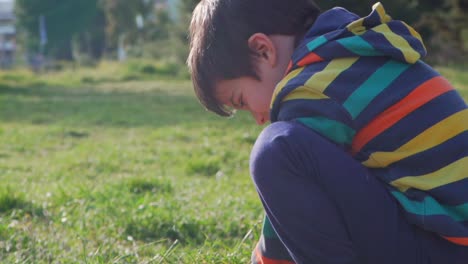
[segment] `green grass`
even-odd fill
[[[250,117],[244,114],[229,120],[219,118],[204,111],[194,97],[188,81],[135,81],[119,82],[115,80],[91,83],[79,79],[91,73],[85,69],[76,73],[64,72],[37,77],[25,71],[0,73],[0,173],[3,184],[0,188],[0,262],[5,263],[229,263],[247,263],[258,235],[262,216],[261,205],[249,178],[248,169],[249,150],[260,128],[252,124]]]
[[[468,98],[468,76],[467,72],[468,70],[468,66],[455,66],[451,67],[441,67],[437,68],[438,71],[448,79],[449,79],[454,86],[462,95],[465,99]]]
[[[248,160],[250,149],[260,130],[246,113],[231,119],[221,119],[204,111],[194,97],[188,81],[150,80],[122,82],[122,76],[129,72],[113,65],[104,65],[98,70],[86,69],[36,76],[26,71],[0,72],[0,176],[3,183],[0,188],[0,262],[5,263],[247,263],[260,231],[262,210],[248,173]],[[439,68],[467,98],[468,94],[467,79],[463,69]]]

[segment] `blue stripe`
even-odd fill
[[[330,60],[336,58],[343,58],[356,57],[356,54],[347,49],[340,44],[336,41],[331,41],[325,45],[314,50],[315,53],[322,58],[326,60]],[[297,64],[298,59],[297,61],[295,61]]]
[[[392,182],[402,177],[411,176],[416,176],[425,175],[439,170],[455,162],[456,161],[468,156],[468,131],[459,134],[427,150],[419,152],[392,164],[383,170],[376,170],[376,176],[383,177],[386,182]],[[427,162],[429,160],[432,162]]]
[[[329,119],[322,117],[309,117],[307,118],[298,118],[297,120],[307,126],[334,142],[339,144],[343,144],[350,145],[355,134],[355,131],[351,128],[341,123],[334,120]]]
[[[302,117],[307,117],[320,116],[335,120],[348,126],[352,127],[353,123],[349,115],[340,104],[335,101],[331,99],[294,99],[282,103],[280,111],[278,115],[278,120],[286,121],[291,120]]]
[[[273,239],[275,238],[268,238],[264,236],[260,238],[258,246],[260,251],[260,254],[264,257],[275,260],[280,261],[288,261],[293,262],[292,258],[289,254],[286,248],[279,238]],[[257,262],[256,262],[252,262],[252,264],[261,264]]]
[[[404,38],[410,45],[412,49],[419,53],[422,57],[426,56],[427,52],[426,49],[421,41],[412,35],[408,28],[401,22],[399,21],[391,21],[388,25],[392,31]]]
[[[302,44],[298,47],[297,47],[292,56],[292,59],[294,66],[290,71],[297,68],[297,63],[307,55],[311,52],[308,49],[306,43]]]
[[[362,157],[365,161],[369,158],[368,154],[377,148],[379,151],[392,152],[416,137],[424,131],[429,128],[448,117],[466,108],[465,102],[460,97],[454,89],[453,91],[443,94],[415,110],[379,135],[374,138],[370,141],[361,149],[360,153],[367,153],[366,157]]]
[[[430,230],[439,234],[442,234],[449,237],[459,237],[468,236],[468,221],[455,221],[447,215],[436,215],[428,216],[416,215],[408,212],[407,211],[405,215],[408,222],[424,228],[426,230]]]
[[[380,114],[388,108],[398,102],[405,97],[412,91],[428,80],[439,75],[439,74],[422,62],[418,62],[411,66],[404,72],[383,91],[367,106],[366,110],[359,115],[355,120],[355,128],[359,129],[371,122],[376,116]],[[373,58],[369,58],[369,61],[376,60]],[[425,119],[427,119],[426,115]]]
[[[379,56],[383,55],[382,53],[374,49],[374,47],[366,41],[360,36],[354,36],[352,37],[344,38],[336,41],[339,43],[347,49],[353,53],[360,56]]]
[[[311,51],[315,50],[316,48],[324,44],[328,41],[325,36],[322,35],[322,36],[316,38],[307,44],[307,48]]]
[[[390,57],[391,57],[396,60],[405,61],[406,61],[406,59],[402,51],[398,47],[394,47],[393,45],[386,37],[383,33],[381,33],[373,31],[368,31],[366,34],[362,35],[363,40],[367,42],[371,45],[377,50],[383,50],[385,54],[385,56]],[[389,32],[384,32],[387,33]]]
[[[372,28],[382,24],[382,20],[377,10],[373,10],[368,16],[364,18],[363,25],[365,27],[368,29],[368,28]]]
[[[314,63],[305,67],[305,69],[297,76],[293,78],[286,83],[281,91],[276,97],[271,108],[270,112],[270,116],[271,122],[275,122],[278,120],[278,116],[281,106],[283,98],[287,95],[292,91],[302,85],[312,76],[318,72],[322,71],[331,61],[324,61],[322,62]]]
[[[277,239],[278,237],[272,226],[270,221],[268,217],[266,216],[265,215],[264,220],[262,232],[266,239],[267,238],[275,238]]]
[[[422,201],[415,201],[411,200],[404,195],[400,192],[396,191],[391,191],[392,195],[398,200],[407,212],[418,215],[425,216],[440,215],[444,215],[449,216],[456,221],[464,221],[468,220],[468,203],[456,206],[444,206],[440,204],[433,198],[428,196]]]
[[[467,189],[468,183],[468,178],[455,182],[448,184],[426,191],[425,193],[442,201],[447,205],[457,205],[461,204],[468,203],[468,193]]]
[[[351,67],[345,70],[338,75],[337,78],[330,83],[324,92],[328,96],[333,99],[342,104],[350,97],[352,93],[356,90],[381,67],[388,62],[388,58],[380,57],[360,57]]]
[[[348,111],[354,119],[365,109],[374,98],[384,90],[397,78],[407,69],[411,66],[411,65],[391,60],[380,68],[365,82],[345,101],[343,105]]]
[[[289,91],[288,94],[297,88],[304,85],[311,77],[312,76],[318,72],[320,72],[331,62],[329,61],[322,61],[305,66],[304,70],[301,71],[298,75],[291,79],[285,84],[283,89],[282,92],[287,89]],[[286,97],[287,94],[282,94]]]

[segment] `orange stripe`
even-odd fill
[[[468,246],[468,237],[443,237],[453,243],[465,246]]]
[[[276,260],[268,258],[262,255],[260,249],[257,244],[256,250],[255,248],[256,261],[257,263],[255,264],[293,264],[295,263],[287,260]]]
[[[444,93],[453,89],[449,82],[441,76],[437,76],[427,81],[415,89],[411,93],[379,115],[371,122],[357,133],[352,143],[352,153],[353,155],[360,151],[368,142],[418,108]]]
[[[322,58],[315,53],[311,52],[313,53],[310,53],[305,57],[298,62],[297,65],[301,67],[317,62],[323,61],[323,58]]]

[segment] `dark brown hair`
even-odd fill
[[[313,0],[201,0],[193,12],[190,28],[190,54],[187,61],[191,74],[195,92],[201,103],[209,110],[223,116],[231,115],[230,111],[216,100],[214,89],[217,81],[233,79],[241,77],[253,77],[258,79],[254,63],[255,56],[248,46],[248,38],[256,33],[263,33],[267,35],[287,35],[294,36],[298,39],[302,37],[311,26],[320,12],[318,7]]]

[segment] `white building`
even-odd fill
[[[15,25],[14,4],[13,0],[0,0],[0,67],[6,68],[10,67],[13,63],[14,54],[16,49],[16,29]]]

